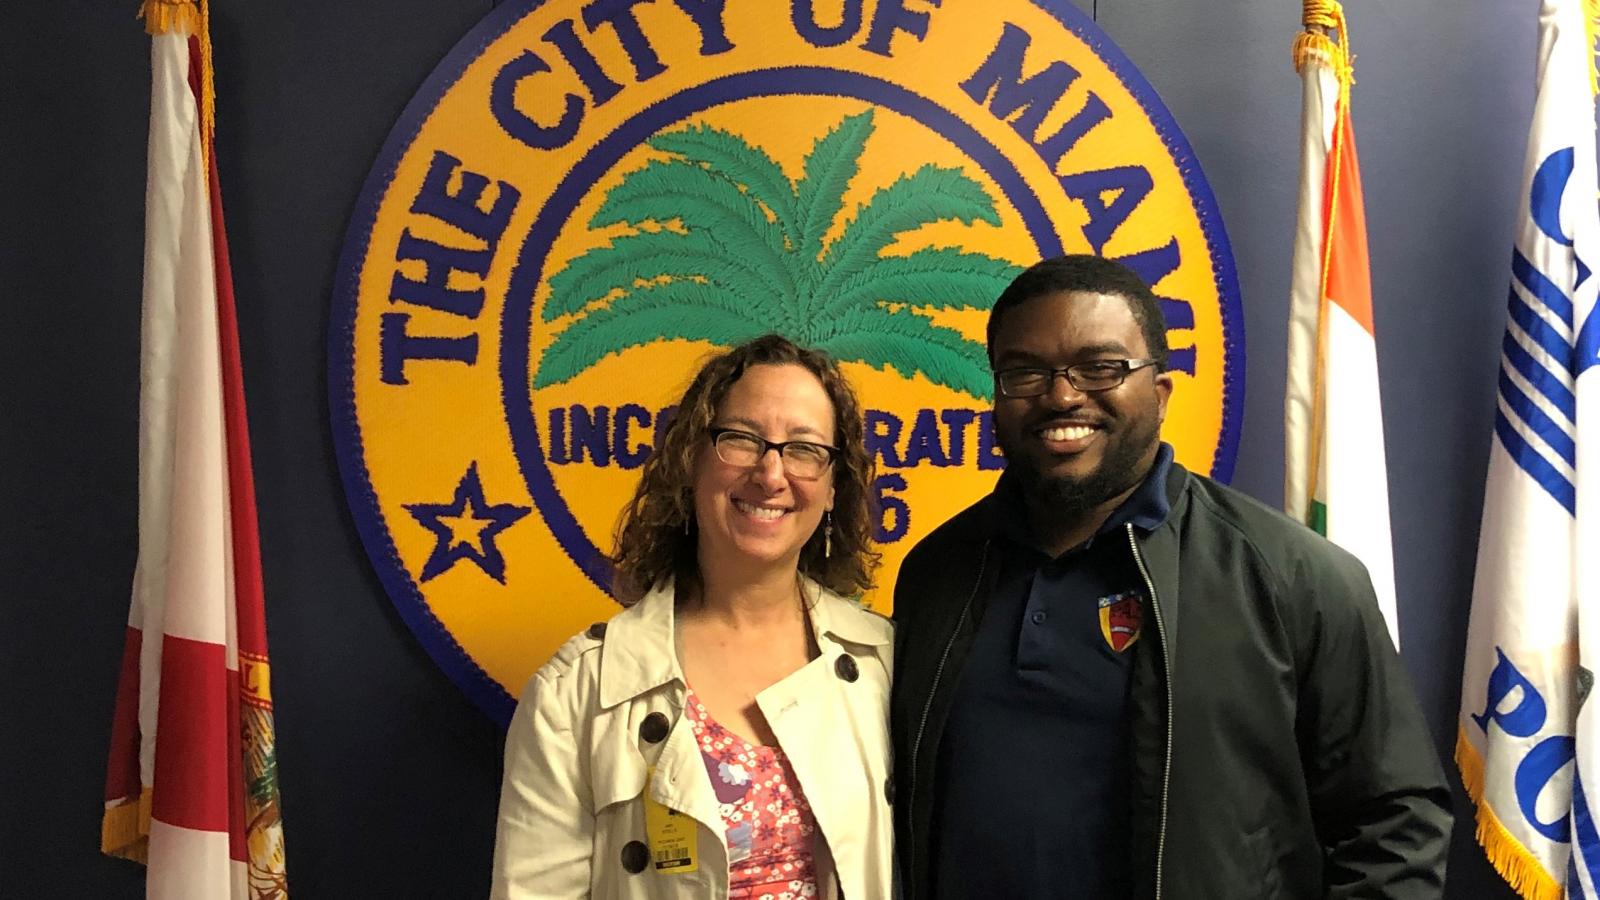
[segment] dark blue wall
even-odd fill
[[[401,624],[367,565],[345,508],[326,427],[323,340],[334,267],[353,200],[391,123],[432,66],[491,5],[485,0],[343,0],[336,2],[214,0],[221,174],[228,208],[260,499],[290,872],[297,897],[469,897],[486,893],[501,736],[436,670]],[[0,35],[0,581],[0,897],[139,897],[140,869],[96,855],[104,757],[135,546],[136,406],[148,43],[133,16],[137,0],[59,0],[8,5]],[[1501,330],[1514,197],[1529,115],[1536,4],[1463,0],[1349,1],[1359,82],[1354,103],[1367,195],[1405,656],[1442,754],[1451,746]],[[1098,0],[1098,21],[1156,87],[1190,138],[1220,202],[1241,274],[1249,344],[1247,404],[1236,485],[1274,504],[1281,498],[1281,403],[1300,90],[1288,58],[1300,3]],[[1452,865],[1451,897],[1502,897],[1463,820]]]

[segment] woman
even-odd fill
[[[493,895],[498,898],[888,898],[891,893],[892,818],[886,791],[889,776],[886,722],[892,644],[890,623],[843,598],[868,588],[877,557],[869,548],[871,461],[864,446],[860,410],[851,390],[829,358],[769,334],[712,359],[693,379],[617,528],[616,593],[627,609],[570,641],[530,680],[509,730],[495,855]]]

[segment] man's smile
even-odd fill
[[[1101,431],[1102,425],[1078,421],[1053,421],[1033,429],[1033,433],[1050,452],[1060,454],[1070,454],[1079,452],[1086,448]]]

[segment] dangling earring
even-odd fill
[[[825,512],[824,531],[824,554],[825,558],[831,557],[831,510]]]

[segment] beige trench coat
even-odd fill
[[[727,847],[719,806],[689,722],[682,715],[686,688],[674,649],[674,603],[671,585],[653,592],[608,622],[570,640],[528,683],[508,731],[494,862],[492,897],[506,900],[541,898],[726,898],[728,887]],[[805,596],[819,598],[809,611],[821,654],[792,676],[758,694],[757,703],[793,767],[822,834],[816,850],[821,896],[888,900],[892,893],[892,813],[889,805],[890,753],[886,723],[892,661],[892,625],[808,580]],[[648,862],[644,794],[694,820],[699,869],[689,874],[658,871]]]

